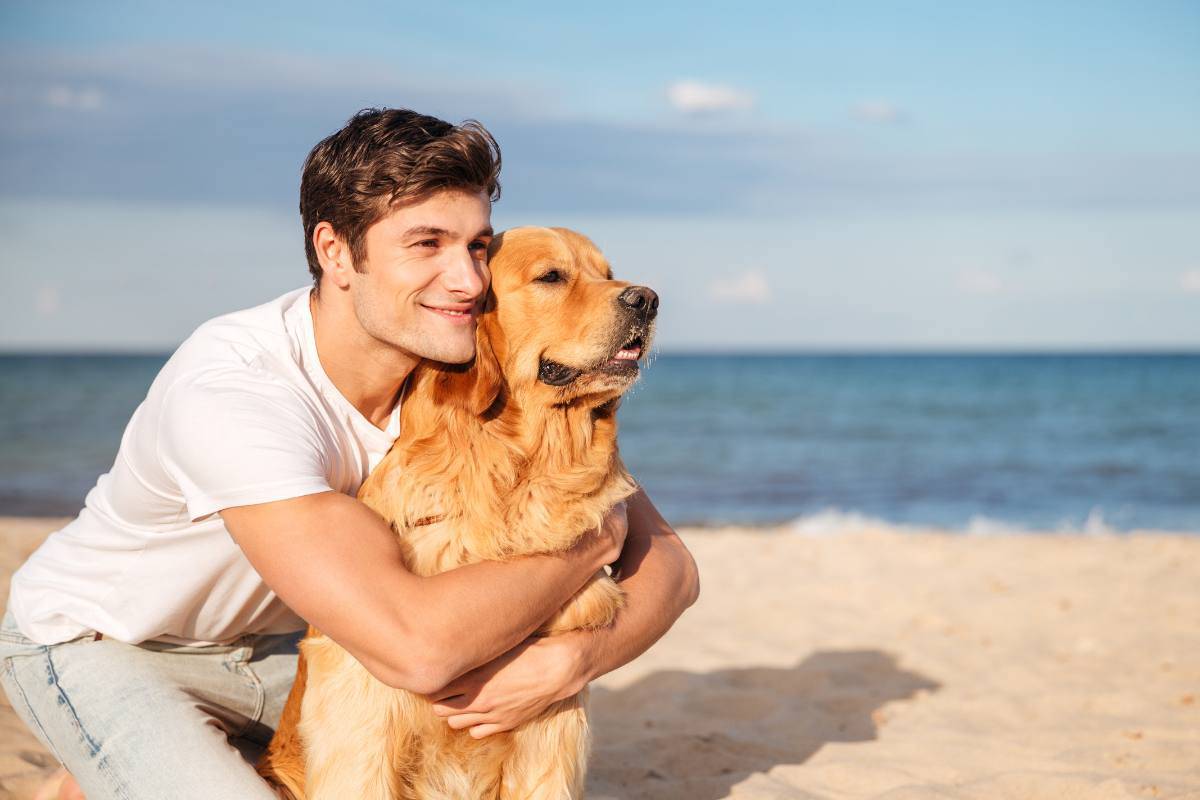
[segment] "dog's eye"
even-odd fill
[[[535,279],[536,282],[547,283],[555,283],[563,281],[565,279],[561,272],[555,269],[553,269],[546,272]]]

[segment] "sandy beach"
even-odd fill
[[[867,529],[817,536],[786,529],[683,531],[702,569],[703,596],[668,635],[641,659],[593,684],[595,739],[588,793],[592,799],[716,800],[720,798],[990,798],[1035,799],[1200,798],[1200,536],[1142,532],[1118,535],[1018,534],[991,536]],[[0,708],[0,798],[26,798],[54,762],[6,705]],[[57,521],[0,517],[0,589],[6,597],[9,575]]]

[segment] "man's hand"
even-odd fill
[[[474,739],[509,730],[536,717],[554,702],[576,694],[586,686],[590,674],[584,659],[586,634],[570,633],[548,638],[531,637],[500,657],[461,676],[430,697],[437,715],[446,718],[453,729],[468,729]],[[610,510],[594,534],[605,555],[605,563],[615,563],[620,557],[628,532],[626,503],[620,502]]]
[[[568,633],[551,637],[529,639],[502,656],[456,679],[435,695],[430,696],[435,714],[446,719],[450,727],[457,730],[468,729],[471,736],[477,739],[512,729],[535,718],[553,703],[576,694],[586,686],[589,672],[581,654],[585,651],[575,639],[584,634]]]
[[[612,564],[620,558],[628,532],[627,506],[623,500],[609,510],[597,531],[598,537],[607,544],[610,550],[610,557],[606,559],[605,564]]]
[[[495,660],[460,677],[430,696],[436,713],[456,729],[468,729],[475,739],[511,729],[538,716],[553,703],[581,691],[589,681],[631,660],[651,645],[697,597],[699,586],[695,564],[689,553],[641,490],[629,499],[627,524],[625,503],[611,511],[599,529],[596,542],[608,537],[622,556],[614,566],[614,575],[625,591],[629,603],[612,626],[594,631],[579,631],[527,641]]]

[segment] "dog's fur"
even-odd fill
[[[401,436],[362,487],[358,497],[385,518],[398,534],[407,568],[425,576],[469,563],[566,550],[599,524],[607,510],[636,489],[617,452],[615,412],[621,395],[637,377],[637,361],[613,359],[622,346],[635,341],[643,354],[649,346],[657,297],[648,292],[641,310],[621,299],[630,285],[613,280],[608,264],[589,239],[566,229],[518,228],[498,236],[491,253],[492,287],[478,325],[476,358],[467,368],[423,363],[414,373],[403,404]],[[426,698],[382,684],[333,641],[311,628],[302,645],[298,677],[260,772],[301,800],[451,800],[573,798],[581,796],[588,745],[584,693],[558,702],[519,729],[477,740],[435,716]],[[610,625],[624,601],[620,588],[602,570],[538,631],[542,635]]]

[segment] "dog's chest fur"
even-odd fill
[[[637,488],[617,453],[615,412],[567,407],[539,413],[535,425],[511,403],[494,418],[479,417],[464,410],[432,402],[418,384],[406,402],[401,435],[392,450],[363,484],[358,497],[386,520],[398,534],[407,568],[426,576],[468,563],[563,551],[599,525],[607,511]]]

